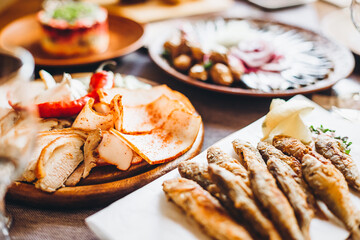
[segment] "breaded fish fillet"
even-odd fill
[[[260,153],[250,142],[241,140],[242,139],[235,139],[237,140],[239,144],[244,145],[242,146],[246,147],[254,153],[255,153],[260,162],[261,163],[265,165],[266,165]]]
[[[359,213],[350,198],[348,186],[342,174],[332,165],[323,164],[314,157],[308,154],[303,157],[302,168],[305,179],[313,190],[316,196],[325,203],[332,213],[340,219],[344,223],[346,227],[352,234],[353,239],[360,239],[359,217]]]
[[[241,164],[243,164],[246,169],[247,167],[247,163],[244,158],[243,151],[244,148],[253,153],[255,156],[254,160],[258,161],[261,164],[266,168],[266,164],[262,158],[262,157],[257,149],[254,148],[250,143],[239,139],[236,139],[232,142],[234,150],[239,157],[240,159]]]
[[[287,155],[292,156],[299,160],[301,162],[303,157],[305,154],[309,154],[313,156],[319,160],[321,162],[325,164],[331,164],[330,160],[328,160],[308,146],[304,145],[300,140],[290,137],[282,135],[278,135],[273,138],[273,145]]]
[[[263,159],[266,161],[272,156],[274,156],[279,159],[281,160],[291,167],[291,168],[297,176],[301,177],[302,174],[301,169],[301,164],[299,160],[298,160],[294,157],[288,156],[286,155],[278,149],[269,143],[261,141],[257,144],[257,148],[259,151]]]
[[[217,185],[213,183],[210,176],[208,172],[208,166],[209,165],[195,162],[184,161],[179,164],[178,169],[179,172],[182,177],[192,180],[198,183],[202,187],[219,200],[222,205],[227,209],[228,209],[232,216],[238,220],[242,220],[241,216],[240,216],[235,213],[234,208],[232,202],[228,199],[226,195],[221,192]],[[248,190],[252,196],[250,188]]]
[[[262,156],[266,161],[271,157],[273,156],[281,160],[285,163],[290,166],[293,171],[292,172],[292,176],[294,179],[300,186],[306,195],[309,206],[320,215],[322,216],[324,215],[321,211],[317,203],[315,198],[306,182],[304,180],[302,176],[301,165],[300,161],[294,157],[285,155],[284,153],[270,144],[266,142],[259,142],[257,147]]]
[[[273,145],[287,155],[292,156],[301,161],[302,157],[306,154],[308,154],[311,150],[310,148],[306,146],[299,140],[298,139],[282,135],[278,135],[273,137]]]
[[[325,136],[319,136],[315,141],[315,145],[316,151],[332,162],[332,163],[344,176],[349,185],[358,191],[360,191],[360,174],[358,169],[352,158],[347,154],[341,151],[339,144],[335,139]]]
[[[252,197],[249,196],[247,192],[247,186],[241,178],[241,177],[235,175],[229,171],[214,164],[209,164],[209,171],[211,178],[213,181],[227,197],[231,200],[234,207],[248,224],[248,225],[252,227],[260,238],[261,239],[282,239],[274,226],[270,220],[266,218],[258,207],[255,203]]]
[[[208,172],[208,165],[206,164],[194,162],[186,161],[179,163],[178,170],[179,172],[182,177],[185,178],[192,180],[196,182],[202,187],[206,190],[210,185],[214,184],[212,181],[210,176]]]
[[[241,177],[248,186],[250,186],[250,183],[248,177],[248,173],[246,169],[237,160],[233,158],[229,155],[224,152],[218,147],[210,147],[207,151],[207,159],[209,164],[214,163],[221,167],[225,168],[226,169],[236,175]]]
[[[294,210],[296,216],[301,230],[305,238],[310,240],[309,229],[311,221],[314,216],[314,212],[307,202],[307,197],[304,191],[301,187],[295,180],[292,176],[295,174],[291,168],[284,162],[272,155],[267,162],[268,169],[271,173],[276,179],[281,189],[289,201]]]
[[[247,240],[252,239],[251,235],[247,231],[247,230],[232,219],[221,206],[218,201],[205,190],[195,182],[184,178],[178,178],[176,179],[168,180],[163,183],[163,189],[167,197],[183,210],[184,210],[187,215],[193,218],[210,237],[221,240]]]
[[[304,239],[304,238],[297,222],[294,211],[285,196],[277,186],[276,181],[264,165],[259,162],[256,155],[250,150],[242,145],[240,140],[233,141],[233,146],[236,152],[242,155],[249,171],[249,175],[251,187],[254,195],[265,209],[269,211],[272,220],[280,231],[284,239]]]

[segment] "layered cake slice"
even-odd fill
[[[38,13],[38,19],[43,29],[44,35],[41,41],[41,45],[44,50],[52,55],[61,56],[71,56],[105,52],[109,44],[108,19],[108,15],[107,10],[94,4],[85,2],[61,1],[49,1],[44,5],[44,9]]]

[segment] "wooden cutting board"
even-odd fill
[[[186,1],[183,3],[175,5],[169,5],[165,4],[158,0],[149,0],[143,3],[123,5],[121,4],[115,4],[107,5],[106,7],[111,14],[125,16],[125,17],[133,19],[138,22],[144,23],[166,19],[183,17],[203,14],[223,11],[227,9],[234,3],[233,0],[202,0]]]
[[[94,168],[88,177],[84,179],[75,187],[64,187],[59,189],[53,193],[48,193],[35,188],[33,184],[22,182],[16,182],[9,187],[6,197],[8,200],[32,206],[42,208],[83,208],[99,206],[104,206],[128,194],[145,185],[168,172],[176,168],[180,162],[190,159],[197,155],[201,150],[204,134],[204,128],[202,123],[196,139],[190,149],[184,154],[171,162],[155,165],[150,165],[144,161],[140,164],[131,166],[127,171],[121,171],[112,166],[106,166]],[[72,74],[73,78],[81,78],[89,75],[89,73],[81,73],[77,74]],[[152,85],[157,85],[157,83],[145,79],[137,78]]]

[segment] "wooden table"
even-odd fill
[[[131,74],[153,80],[160,83],[164,83],[188,96],[202,117],[205,125],[205,134],[203,150],[222,138],[233,132],[246,126],[264,115],[268,110],[271,99],[261,98],[251,98],[218,94],[183,84],[168,76],[157,67],[150,59],[146,49],[143,48],[131,54],[117,59],[118,65],[117,71],[126,74]],[[36,209],[8,202],[7,208],[14,218],[11,234],[15,239],[96,239],[93,233],[85,226],[84,219],[100,209],[73,210],[69,211],[50,209]],[[240,17],[248,15],[278,20],[319,31],[319,19],[336,8],[321,2],[310,5],[273,12],[265,12],[251,5],[241,2],[236,2],[235,7],[230,9],[226,14]],[[22,1],[18,0],[15,4],[2,14],[0,18],[0,28],[18,17],[35,12],[40,9],[41,0]],[[57,69],[53,68],[45,69],[52,73],[95,71],[97,64],[87,66]],[[351,77],[360,82],[360,75],[358,65]]]

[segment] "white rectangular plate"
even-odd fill
[[[101,239],[128,239],[165,240],[170,239],[174,240],[209,239],[192,220],[191,220],[172,203],[167,200],[162,189],[162,184],[165,180],[175,178],[180,176],[176,169],[140,189],[117,201],[108,207],[93,215],[87,218],[86,222],[90,229]],[[312,103],[315,108],[304,120],[308,125],[320,126],[321,123],[326,127],[332,129],[336,129],[336,133],[342,136],[348,136],[353,142],[351,153],[357,165],[360,160],[360,126],[353,124],[346,120],[332,115],[328,112],[306,98],[302,96],[297,96],[292,99],[303,99]],[[311,239],[315,240],[321,239],[333,240],[344,239],[348,236],[348,233],[337,220],[325,221],[318,219],[314,219],[311,224],[310,231]],[[255,146],[262,136],[261,127],[264,117],[248,126],[232,134],[221,140],[214,145],[221,147],[224,151],[235,157],[231,142],[236,138],[240,138],[244,140],[249,141]],[[190,161],[206,162],[206,150]],[[360,198],[352,194],[352,198],[356,205],[360,210]]]

